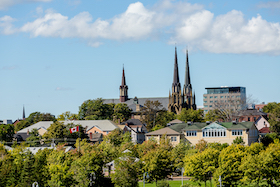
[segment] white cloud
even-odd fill
[[[7,35],[13,34],[15,33],[17,29],[13,26],[12,22],[16,21],[17,20],[11,17],[6,15],[7,16],[1,17],[0,18],[0,33]]]
[[[259,15],[248,20],[245,20],[243,14],[239,11],[234,10],[224,15],[221,15],[215,18],[209,14],[196,14],[195,19],[189,18],[185,20],[185,25],[177,29],[175,40],[181,43],[187,43],[201,50],[217,53],[270,53],[280,55],[280,27],[279,23],[270,23],[265,20]],[[199,26],[197,22],[200,22]]]
[[[7,34],[11,34],[14,32],[26,32],[32,37],[40,37],[80,38],[87,41],[88,46],[97,47],[103,44],[104,40],[115,40],[119,41],[166,38],[170,44],[174,45],[174,43],[186,45],[190,48],[202,50],[215,53],[267,53],[280,55],[280,28],[279,23],[268,22],[259,15],[250,19],[245,19],[243,13],[240,11],[233,10],[225,14],[216,16],[212,12],[205,10],[202,5],[183,2],[177,2],[170,0],[163,0],[149,8],[145,7],[141,2],[132,3],[128,7],[126,11],[107,20],[103,20],[100,18],[94,20],[91,14],[87,12],[82,12],[71,18],[51,10],[45,11],[45,14],[34,20],[25,24],[19,28],[14,28],[12,24],[14,19],[8,16],[0,18],[0,28],[2,28],[2,33]],[[38,8],[37,12],[42,12],[42,8]]]
[[[14,5],[19,4],[27,3],[38,2],[49,2],[53,0],[0,0],[0,10],[2,10]]]

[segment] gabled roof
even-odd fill
[[[165,128],[154,131],[146,134],[146,136],[153,135],[164,135],[162,134],[171,135],[180,135],[180,133],[168,127],[165,127]]]
[[[207,126],[214,124],[214,123],[219,125],[225,128],[230,130],[233,129],[250,129],[254,124],[254,122],[242,122],[234,124],[231,122],[226,122],[220,123],[216,122],[209,124],[205,123],[201,123],[195,122],[190,124],[186,123],[176,124],[175,125],[168,127],[178,132],[189,130],[201,130]]]
[[[233,116],[265,116],[268,114],[263,112],[262,112],[256,109],[248,109],[246,110],[241,110],[234,114]]]
[[[171,124],[184,123],[184,122],[178,119],[175,119],[169,122]]]
[[[84,128],[87,127],[87,131],[88,130],[95,126],[102,130],[103,131],[112,131],[117,128],[119,128],[113,121],[107,120],[75,120],[69,121],[71,120],[68,120],[64,121],[59,121],[65,124],[67,124],[72,123],[76,125],[80,125],[84,127]],[[27,130],[32,131],[32,129],[36,129],[43,128],[48,129],[51,125],[54,122],[52,121],[41,121],[39,122],[34,124],[19,131],[17,132],[20,133],[27,133]]]

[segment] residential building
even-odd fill
[[[186,59],[185,82],[182,92],[181,85],[179,79],[179,73],[177,55],[177,50],[175,47],[175,53],[174,70],[172,87],[172,91],[169,95],[169,97],[142,98],[135,97],[133,98],[129,98],[128,93],[128,85],[126,85],[126,80],[124,68],[123,67],[122,74],[122,79],[121,84],[119,88],[120,93],[120,97],[117,99],[104,99],[104,104],[113,103],[117,104],[120,103],[126,103],[128,107],[132,110],[135,118],[139,119],[141,116],[137,115],[140,110],[144,105],[147,100],[154,101],[158,101],[162,104],[162,108],[173,112],[177,114],[181,112],[182,108],[187,108],[187,109],[191,108],[196,109],[195,99],[195,95],[192,91],[192,87],[190,79],[190,75],[188,55],[188,50],[187,52]]]
[[[258,118],[262,116],[266,118],[267,118],[267,113],[262,112],[258,110],[253,107],[251,108],[249,108],[244,110],[240,110],[233,114],[233,117],[236,121],[241,122],[243,121],[256,122]]]
[[[167,136],[168,140],[169,138],[171,143],[174,147],[175,146],[180,143],[180,140],[185,138],[183,136],[183,134],[174,130],[169,127],[165,127],[165,128],[154,131],[151,132],[146,134],[146,140],[154,139],[155,140],[158,142],[160,141],[160,138],[164,137],[162,136]]]
[[[119,128],[113,121],[107,120],[75,120],[69,121],[71,120],[68,120],[64,121],[59,121],[65,124],[73,123],[75,125],[80,125],[86,129],[86,132],[89,136],[91,132],[92,134],[96,133],[100,133],[104,135],[106,135],[108,134],[115,129]],[[51,125],[54,122],[52,121],[41,121],[37,123],[36,123],[17,132],[15,135],[16,136],[20,135],[22,137],[27,137],[29,134],[33,129],[37,129],[40,135],[43,135]]]
[[[169,126],[180,123],[184,123],[184,122],[178,119],[175,119],[173,120],[168,123],[167,122],[167,126]]]
[[[145,140],[145,135],[148,131],[145,125],[141,123],[142,122],[138,119],[130,119],[125,122],[124,122],[120,124],[125,124],[123,125],[119,125],[119,127],[121,126],[121,129],[125,132],[130,132],[131,134],[131,138],[132,142],[136,144],[136,143],[140,144],[144,142]]]
[[[236,111],[245,108],[246,104],[246,88],[244,87],[229,87],[226,86],[222,87],[211,87],[205,88],[207,91],[207,93],[203,95],[203,99],[204,113],[206,113],[210,110],[217,108],[227,109]]]
[[[172,126],[168,127],[146,134],[146,140],[153,138],[157,140],[161,137],[166,134],[170,138],[173,145],[176,145],[180,143],[180,141],[187,141],[193,145],[198,144],[199,140],[203,139],[208,142],[211,143],[215,142],[232,144],[234,139],[237,137],[242,137],[245,145],[249,145],[254,142],[258,142],[258,130],[253,122],[243,122],[239,123],[233,122],[217,123],[219,122],[195,123],[188,122],[190,123],[184,123],[176,124]],[[176,137],[175,141],[171,139],[172,137]],[[180,137],[180,139],[177,138]]]
[[[268,128],[269,130],[270,125],[268,121],[268,118],[265,116],[259,116],[257,120],[256,119],[255,124],[258,130],[261,131],[261,129],[266,128]]]

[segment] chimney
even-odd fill
[[[131,117],[131,119],[134,119],[134,114],[132,114]]]
[[[92,132],[90,132],[90,140],[92,140]]]
[[[29,135],[29,129],[27,129],[27,135]]]
[[[238,123],[236,121],[232,121],[232,124],[236,125]]]
[[[206,121],[206,123],[208,126],[211,122],[210,121]]]

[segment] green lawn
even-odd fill
[[[168,181],[171,187],[180,187],[182,183],[181,179],[180,181],[175,181],[169,180],[171,181]],[[199,186],[199,184],[198,183],[187,180],[183,181],[184,184],[192,184],[194,186]],[[145,183],[145,187],[156,187],[156,183],[155,182],[153,183]],[[143,182],[139,182],[139,187],[143,187]],[[208,180],[207,182],[207,186],[210,186],[210,184]],[[203,185],[202,183],[201,187],[205,187],[204,183]],[[213,187],[213,183],[212,182],[212,187]]]

